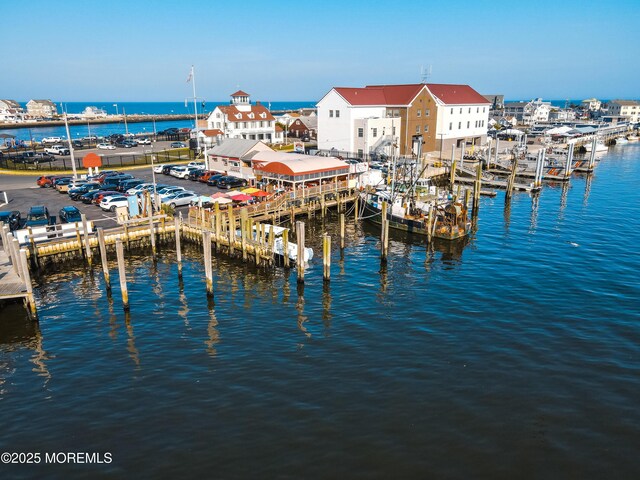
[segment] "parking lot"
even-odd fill
[[[60,209],[65,206],[72,205],[76,206],[81,212],[86,214],[88,220],[94,221],[96,225],[107,228],[116,226],[115,213],[104,211],[98,206],[71,200],[67,194],[60,193],[52,188],[42,188],[36,185],[36,181],[39,175],[33,175],[16,176],[0,174],[0,190],[7,193],[9,204],[0,207],[0,211],[20,210],[23,222],[31,206],[43,205],[48,208],[50,215],[57,217]],[[210,195],[219,191],[227,192],[214,187],[210,187],[204,183],[184,179],[180,179],[167,175],[155,174],[156,184],[165,184],[178,186],[202,195]],[[153,182],[153,175],[150,165],[141,168],[131,169],[125,172],[147,182]],[[177,207],[177,211],[186,211],[188,207]]]

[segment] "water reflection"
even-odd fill
[[[323,282],[322,305],[322,317],[324,328],[325,328],[324,335],[327,336],[329,335],[329,330],[331,326],[332,317],[331,308],[332,300],[331,293],[330,282]]]
[[[125,322],[127,334],[127,348],[130,357],[133,361],[136,366],[136,370],[140,370],[140,361],[139,352],[135,344],[135,337],[133,329],[131,322],[130,311],[125,311]]]
[[[504,230],[505,234],[508,234],[509,232],[510,223],[511,219],[511,198],[505,196],[505,201],[503,213],[504,225]]]
[[[297,324],[299,329],[307,338],[311,338],[311,334],[305,326],[305,324],[308,320],[308,316],[304,314],[305,299],[304,298],[304,291],[305,287],[304,283],[297,283],[297,292],[298,298],[295,307],[298,313],[297,318]],[[303,344],[299,344],[300,348]]]
[[[562,183],[561,192],[561,200],[560,207],[561,219],[565,219],[563,214],[565,209],[567,205],[567,201],[568,193],[570,187],[570,183],[568,182],[564,182]]]
[[[583,206],[586,207],[588,206],[588,202],[590,194],[592,182],[593,180],[593,173],[586,173],[585,189],[583,197]]]
[[[530,222],[528,231],[530,234],[535,232],[537,228],[538,218],[539,203],[540,195],[539,193],[535,193],[531,195],[532,202],[531,205]]]
[[[212,358],[217,355],[217,351],[215,347],[220,341],[220,334],[218,328],[217,330],[218,323],[215,312],[215,304],[213,298],[208,298],[208,304],[209,320],[207,329],[208,339],[204,342],[207,347],[207,354]]]

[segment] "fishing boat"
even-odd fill
[[[463,203],[447,197],[435,198],[426,201],[422,201],[414,195],[393,195],[388,189],[374,192],[362,192],[361,196],[363,201],[364,209],[364,214],[363,218],[377,224],[381,224],[383,203],[387,202],[387,217],[389,224],[389,228],[422,235],[430,235],[434,238],[446,240],[454,240],[468,236],[471,231],[471,224],[468,220],[468,214],[467,207]],[[429,223],[430,211],[432,220],[431,226]]]
[[[265,236],[268,241],[270,235],[275,235],[273,247],[275,255],[284,258],[285,254],[284,232],[288,230],[283,227],[270,224],[263,224],[265,231]],[[289,241],[287,244],[287,252],[286,254],[290,260],[297,263],[298,259],[298,247],[296,243]],[[303,262],[308,263],[313,257],[313,249],[309,247],[304,247],[304,255]],[[257,239],[258,232],[255,224],[253,228],[254,232],[254,239]],[[239,229],[236,234],[240,235]]]

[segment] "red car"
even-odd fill
[[[42,176],[37,179],[37,185],[41,187],[51,187],[53,186],[53,182],[56,178],[60,178],[62,176],[48,175],[46,176]]]
[[[216,175],[222,173],[215,171],[211,170],[202,174],[198,179],[199,182],[207,183],[207,182],[211,176]]]

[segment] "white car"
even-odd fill
[[[44,149],[45,153],[52,155],[69,155],[70,153],[69,148],[65,147],[61,145],[55,145],[51,147],[48,147]]]
[[[194,161],[187,163],[187,167],[204,168],[205,166],[204,162],[192,162]]]
[[[180,206],[190,205],[191,201],[199,199],[199,195],[194,192],[190,191],[182,191],[173,194],[163,199],[161,195],[161,202],[167,204],[174,208]]]
[[[113,150],[117,149],[116,148],[114,145],[107,143],[99,143],[97,146],[98,149]]]
[[[184,178],[182,175],[187,171],[187,167],[185,166],[177,166],[170,169],[170,175],[179,178]]]
[[[162,173],[164,166],[164,164],[159,164],[161,165],[154,165],[153,170],[156,173]]]
[[[163,201],[179,192],[185,191],[186,190],[182,187],[172,187],[174,188],[169,188],[162,190],[158,192],[160,200]]]
[[[46,144],[53,144],[62,142],[64,140],[60,137],[46,137],[41,140],[41,143]]]
[[[145,190],[149,186],[153,187],[153,183],[144,183],[136,186],[132,188],[127,190],[126,193],[128,195],[136,195],[141,192]]]
[[[151,143],[151,141],[147,138],[141,138],[136,140],[139,145],[150,145]]]
[[[103,198],[100,204],[101,209],[108,211],[114,212],[117,208],[115,207],[128,206],[128,200],[126,196],[115,195]]]

